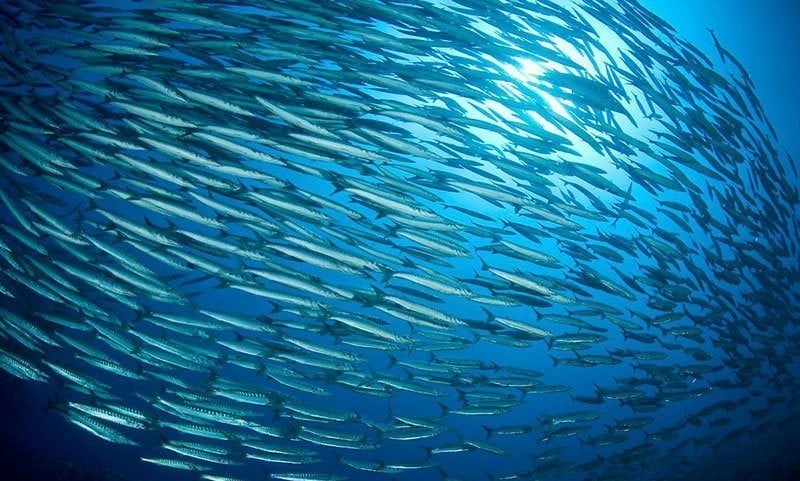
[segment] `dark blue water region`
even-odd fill
[[[56,391],[52,385],[22,382],[3,373],[0,376],[0,410],[2,417],[0,428],[0,479],[7,481],[27,480],[32,481],[131,481],[163,479],[164,471],[140,462],[136,449],[126,449],[110,445],[106,442],[87,433],[80,433],[80,428],[69,423],[51,406],[57,402]]]
[[[145,447],[111,446],[106,442],[81,431],[78,427],[67,422],[52,406],[58,403],[57,388],[48,384],[22,382],[0,372],[0,410],[3,414],[3,421],[0,425],[0,481],[152,481],[166,479],[173,481],[189,481],[198,479],[192,472],[172,471],[168,473],[161,467],[140,462],[139,458]],[[781,427],[778,435],[745,433],[737,441],[698,461],[699,470],[683,479],[687,481],[800,481],[800,423],[796,421],[791,425]],[[251,479],[268,480],[268,471]],[[639,477],[636,481],[649,481]]]

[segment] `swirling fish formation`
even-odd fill
[[[119,2],[12,0],[2,4],[1,188],[0,368],[17,378],[50,383],[59,391],[57,412],[90,434],[141,452],[141,460],[213,480],[262,479],[325,481],[352,479],[686,479],[699,452],[709,453],[797,422],[798,284],[798,174],[794,161],[781,152],[745,69],[715,40],[715,61],[633,0],[543,0],[143,1]]]

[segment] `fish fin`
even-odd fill
[[[269,313],[270,314],[272,314],[280,312],[282,309],[282,307],[278,304],[274,303],[270,301],[267,301],[272,307]]]
[[[185,128],[184,132],[178,135],[177,138],[182,139],[189,136],[193,135],[202,129],[198,126],[194,127]]]
[[[482,256],[478,255],[477,256],[481,263],[481,269],[484,270],[488,270],[489,268],[489,266],[483,258]]]

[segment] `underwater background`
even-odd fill
[[[40,2],[3,2],[0,248],[2,479],[284,479],[332,481],[342,479],[798,479],[798,401],[798,154],[796,22],[800,8],[792,2],[484,2],[371,1],[335,2]]]

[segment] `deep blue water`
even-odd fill
[[[800,73],[800,66],[790,53],[791,46],[797,43],[799,34],[792,26],[800,14],[800,5],[791,0],[776,0],[768,2],[760,2],[748,0],[720,0],[703,2],[650,0],[641,3],[667,20],[683,35],[705,50],[714,48],[707,29],[713,29],[720,39],[746,67],[754,81],[759,98],[778,132],[783,146],[793,153],[800,151],[800,145],[795,134],[800,128],[800,122],[789,107],[800,104],[800,96],[790,79]]]
[[[516,210],[513,201],[491,200],[467,193],[465,188],[441,189],[449,181],[499,186],[498,192],[541,192],[541,186],[518,183],[514,174],[493,167],[492,156],[501,149],[491,145],[510,131],[459,130],[476,159],[488,161],[472,172],[467,166],[441,168],[433,181],[407,175],[400,167],[436,168],[434,162],[418,155],[391,153],[387,163],[358,170],[350,164],[310,163],[314,168],[335,174],[324,178],[308,170],[303,173],[288,168],[258,165],[259,169],[292,184],[287,190],[309,192],[353,208],[359,215],[355,221],[332,209],[323,210],[332,219],[329,231],[320,230],[318,224],[299,215],[253,210],[271,222],[280,223],[285,232],[268,241],[283,246],[285,236],[303,236],[303,228],[287,227],[299,224],[339,248],[354,251],[361,245],[405,256],[412,263],[392,266],[397,271],[424,273],[426,268],[454,279],[491,279],[482,261],[492,268],[513,272],[517,269],[548,280],[550,288],[579,301],[573,304],[526,292],[516,307],[483,306],[498,318],[509,318],[567,335],[594,332],[548,321],[547,315],[569,315],[598,327],[604,339],[584,351],[556,350],[551,342],[528,340],[524,348],[508,348],[486,341],[498,332],[461,327],[448,331],[468,339],[478,331],[484,340],[462,350],[427,352],[423,349],[397,349],[391,353],[355,348],[366,359],[358,363],[358,372],[369,377],[391,373],[402,379],[425,379],[425,369],[396,366],[389,354],[403,361],[434,364],[437,359],[452,358],[483,363],[479,369],[454,369],[461,377],[451,377],[450,385],[433,382],[422,385],[443,389],[442,395],[435,398],[390,389],[386,398],[356,393],[325,378],[312,383],[334,393],[328,397],[293,391],[263,376],[226,362],[237,355],[230,349],[214,344],[215,339],[232,342],[242,337],[268,342],[280,342],[278,335],[260,334],[234,329],[215,330],[210,340],[175,334],[146,320],[152,312],[193,313],[193,306],[178,306],[154,302],[137,314],[82,283],[81,293],[109,310],[129,325],[119,331],[139,330],[157,339],[175,339],[204,346],[213,345],[225,356],[209,370],[200,369],[193,371],[174,369],[196,392],[209,391],[218,379],[231,380],[288,393],[308,403],[354,412],[380,425],[394,414],[434,419],[446,413],[439,402],[451,410],[458,409],[464,396],[501,392],[524,402],[511,411],[491,416],[445,416],[441,422],[453,431],[426,439],[407,442],[387,442],[374,452],[317,447],[322,461],[298,468],[252,462],[237,468],[218,470],[245,479],[263,479],[271,473],[287,471],[327,472],[365,479],[445,479],[442,473],[472,479],[499,479],[512,473],[520,473],[518,479],[540,479],[528,472],[547,463],[531,459],[553,448],[562,448],[562,462],[587,463],[561,475],[558,479],[602,479],[606,476],[631,474],[638,479],[704,479],[712,476],[722,479],[797,479],[800,426],[798,422],[797,349],[798,333],[796,324],[798,295],[797,260],[797,199],[782,197],[785,191],[771,190],[782,177],[790,188],[797,185],[797,175],[783,149],[798,153],[793,134],[797,127],[795,118],[787,114],[796,111],[796,98],[774,95],[781,90],[760,85],[779,85],[798,64],[788,57],[782,61],[786,68],[775,68],[776,63],[763,58],[760,64],[747,63],[748,52],[740,49],[720,18],[702,19],[700,12],[678,12],[695,22],[713,24],[723,44],[731,50],[753,74],[757,92],[778,132],[776,156],[737,166],[742,184],[715,179],[689,168],[680,170],[700,187],[698,197],[653,186],[653,182],[634,182],[628,202],[609,187],[605,191],[590,181],[588,172],[566,174],[551,166],[554,172],[529,166],[543,183],[545,178],[555,182],[553,191],[564,194],[558,200],[580,199],[579,204],[591,205],[591,199],[618,211],[651,213],[657,221],[637,225],[646,215],[599,220],[566,216],[569,220],[581,223],[580,230],[559,229],[557,225]],[[175,439],[189,439],[167,429],[121,430],[135,439],[139,446],[115,445],[101,440],[67,421],[58,411],[69,401],[103,404],[102,398],[77,394],[57,375],[46,369],[53,379],[47,383],[30,383],[2,374],[3,438],[6,447],[0,457],[10,479],[197,479],[197,473],[169,469],[141,462],[139,458],[169,455],[159,446]],[[423,254],[426,250],[414,250],[414,241],[396,234],[404,229],[374,209],[375,202],[358,202],[358,196],[340,186],[342,178],[367,182],[386,179],[384,169],[391,169],[410,189],[404,194],[420,202],[421,206],[452,221],[479,228],[455,238],[468,253],[465,257]],[[285,328],[299,338],[341,348],[341,341],[355,337],[351,331],[339,332],[328,319],[291,313],[291,302],[277,301],[270,302],[202,276],[200,266],[192,262],[183,274],[150,257],[140,256],[140,260],[191,298],[197,308],[297,322],[310,327],[324,325],[327,330],[303,333],[301,329]],[[385,75],[403,63],[388,53],[400,45],[394,45],[382,53],[387,68],[376,68],[379,55],[348,52],[340,57],[323,58],[317,68],[338,72],[336,62],[344,65],[340,90],[333,88],[335,74],[319,72],[323,90],[343,95],[348,89],[362,93],[371,89],[373,93],[346,98],[371,99],[376,104],[398,99],[408,106],[420,105],[420,112],[459,126],[459,108],[465,117],[489,119],[489,123],[509,121],[510,113],[492,104],[489,115],[480,115],[479,105],[455,99],[461,91],[454,84],[444,87],[418,83],[416,88],[432,88],[440,97],[424,110],[425,96],[390,91],[392,85],[358,88],[359,74],[373,71]],[[393,331],[420,341],[430,330],[414,328],[375,309],[385,295],[416,298],[419,303],[436,306],[445,313],[477,323],[487,320],[487,315],[476,303],[457,296],[440,294],[376,274],[364,278],[299,263],[270,251],[269,258],[291,266],[329,286],[368,290],[364,304],[341,302],[351,310],[388,320]],[[93,205],[80,195],[55,189],[52,178],[34,174],[27,178],[7,171],[1,188],[33,219],[45,223],[24,204],[25,200],[44,205],[56,218],[112,243],[127,237],[116,233],[114,225],[102,230],[84,222],[105,222]],[[155,417],[169,417],[151,407],[164,392],[165,384],[155,379],[135,383],[81,363],[74,358],[75,348],[44,349],[41,355],[8,338],[3,348],[38,364],[44,358],[77,369],[110,386],[109,391],[120,398],[119,404],[152,412]],[[18,296],[12,300],[4,295],[0,305],[42,326],[50,334],[65,332],[94,345],[132,369],[147,373],[151,366],[128,359],[96,340],[97,333],[77,333],[39,320],[32,314],[43,310],[75,314],[61,303],[51,302],[5,275],[2,282]],[[362,472],[344,467],[338,460],[338,456],[381,461],[424,462],[427,449],[452,445],[463,438],[490,441],[509,454],[500,455],[474,450],[464,453],[432,455],[439,469],[430,467],[393,475]],[[658,284],[659,276],[695,287],[690,301],[678,301],[672,308],[657,309],[652,302],[665,299],[663,290],[643,288],[632,300],[602,289],[588,287],[577,268],[585,266],[625,287],[624,277],[639,276],[640,287],[648,281]],[[275,156],[287,134],[307,133],[309,129],[272,119],[266,127],[205,104],[188,109],[186,113],[214,125],[242,127],[276,143],[262,150]],[[219,232],[185,219],[144,210],[133,202],[141,197],[136,197],[98,200],[99,205],[144,226],[150,223],[176,236],[176,229],[192,230],[211,236]],[[243,100],[249,92],[233,85],[230,89],[215,90],[211,81],[190,79],[185,73],[173,72],[154,61],[138,65],[138,74],[158,77],[174,85],[191,86],[221,96],[228,95],[235,104],[263,110],[256,102]],[[593,397],[626,378],[642,380],[647,399],[657,403],[654,410],[636,413],[631,405],[608,399],[601,404],[581,403],[570,396]],[[577,152],[542,152],[547,160],[570,158],[604,170],[603,176],[624,192],[631,184],[630,176],[612,158],[625,157],[624,153],[602,156],[583,145]],[[503,374],[503,365],[539,371],[542,384],[570,386],[570,393],[526,394],[524,389],[501,389],[487,381]],[[588,431],[569,437],[544,440],[548,417],[578,411],[598,411],[603,419],[584,423]],[[502,238],[556,257],[560,267],[551,268],[485,250]],[[148,193],[122,182],[131,172],[96,161],[81,171],[104,181],[101,191],[113,186],[146,197]],[[434,144],[438,137],[419,125],[409,129],[372,118],[367,128],[386,128],[391,137],[427,147]],[[628,440],[613,446],[591,446],[591,440],[609,431],[615,423],[639,416],[652,416],[645,427],[631,430]],[[111,99],[77,95],[89,115],[95,115],[129,134],[131,130],[123,130],[125,114],[108,106]],[[678,376],[655,386],[647,384],[645,373],[649,360],[636,360],[624,350],[657,351],[666,357],[651,362],[671,370]],[[64,248],[54,247],[50,256],[41,256],[18,240],[4,234],[4,239],[19,257],[53,265],[56,260],[77,262]],[[487,75],[504,75],[518,86],[536,83],[542,66],[522,61]],[[49,98],[46,89],[27,90],[24,76],[5,84],[7,105],[19,105],[28,99]],[[668,311],[686,314],[670,325],[701,329],[700,335],[677,336],[642,321]],[[643,237],[694,250],[691,262],[663,259]],[[190,209],[212,217],[216,212],[185,195],[188,190],[143,175],[139,179],[184,197]],[[139,102],[153,91],[132,90],[130,81],[88,75],[82,78],[99,86],[123,89]],[[611,249],[623,258],[617,262],[600,254],[613,244],[591,236],[601,233],[637,241],[626,244],[636,252],[631,254],[618,247]],[[562,111],[580,111],[580,98],[548,104],[544,96],[535,107],[552,118]],[[303,96],[305,88],[279,88],[264,87],[258,94],[271,98],[272,93],[284,105],[295,107],[291,102]],[[227,226],[227,235],[219,238],[233,242],[242,239],[255,242],[262,238],[241,222]],[[576,367],[565,365],[564,360],[580,360],[581,354],[610,357],[620,363],[610,366]],[[30,134],[50,148],[62,147],[65,157],[74,154],[57,139],[76,133],[65,127],[58,133]],[[533,432],[515,436],[486,436],[485,425],[494,428],[519,424],[530,426]],[[258,261],[212,254],[205,259],[214,259],[231,269],[259,268]],[[266,407],[262,421],[276,426],[303,425],[302,421],[288,419],[283,411]],[[337,132],[347,132],[364,119],[360,117],[318,121]],[[296,34],[298,55],[327,52],[326,48]],[[472,95],[498,98],[499,93],[507,93],[512,109],[528,100],[523,96],[521,101],[504,89],[481,91],[473,89]],[[719,67],[712,42],[696,40],[687,33],[691,42],[716,61],[715,66],[733,73],[730,63]],[[504,219],[539,230],[535,241],[520,232],[490,219]],[[627,450],[643,446],[650,455],[642,462],[620,462]],[[475,286],[476,293],[498,297],[521,293],[503,284],[495,290]],[[636,151],[625,158],[664,173],[663,166]],[[221,179],[242,182],[244,193],[264,187],[257,181],[224,174]],[[472,79],[466,72],[490,66],[478,62],[449,65],[452,70]],[[696,116],[679,125],[685,131],[703,132],[707,125]],[[573,314],[592,307],[591,301],[620,312],[616,314]],[[362,129],[350,142],[358,146],[381,144]],[[150,154],[132,153],[149,162],[148,155],[165,165],[180,165],[163,152]],[[611,323],[612,317],[640,324],[643,331],[628,332]],[[703,409],[718,402],[742,403],[736,407],[698,416]],[[307,81],[315,80],[301,67],[286,68],[279,62],[276,71],[297,75]],[[151,104],[174,116],[184,113],[162,97]],[[199,186],[194,192],[212,199],[226,198],[225,189],[215,190]],[[88,246],[85,251],[98,260],[83,263],[91,269],[111,259]],[[677,427],[675,439],[655,440],[646,445],[646,437]],[[649,142],[656,139],[644,131],[658,126],[642,122],[641,129],[625,128]],[[363,424],[346,426],[351,431],[375,436],[380,429]],[[5,140],[3,147],[12,163],[31,167],[9,151],[19,150]],[[2,224],[20,227],[17,219],[7,209],[2,211]],[[387,17],[375,27],[375,32],[391,32],[391,19]],[[756,118],[745,119],[771,139],[765,124]],[[187,30],[184,37],[173,39],[178,49],[198,32]],[[72,66],[65,58],[55,58],[51,62],[70,73]],[[35,35],[19,27],[19,37],[36,45]],[[271,24],[266,20],[260,35],[272,39]],[[177,251],[193,244],[187,237],[182,236]],[[188,144],[193,131],[172,140]],[[786,208],[772,217],[767,207],[772,205]],[[774,25],[763,25],[761,29],[774,39]],[[712,306],[722,306],[722,317],[714,318]],[[555,212],[556,197],[550,197],[545,205]],[[212,35],[214,40],[226,41],[225,31]],[[227,55],[240,61],[233,53],[222,50],[216,56],[223,58]],[[3,118],[13,118],[15,112],[4,107]],[[225,8],[234,13],[246,11],[239,5]],[[173,58],[189,58],[187,51],[171,54]],[[703,222],[719,221],[713,229],[705,229]],[[796,17],[796,11],[787,8],[784,18]],[[764,78],[770,67],[776,83]],[[63,206],[47,200],[55,196],[63,200]],[[438,200],[425,199],[426,191],[436,194]],[[689,232],[681,229],[681,219],[692,227]],[[219,149],[208,151],[220,156],[231,154]],[[675,21],[678,37],[682,37],[681,22]],[[381,236],[393,239],[391,244],[381,244]],[[124,56],[111,58],[124,64],[129,61]],[[348,242],[334,236],[331,232],[345,234]],[[73,96],[60,96],[59,101],[69,103]],[[688,206],[687,216],[674,204]],[[618,39],[608,41],[613,49],[620,44]],[[698,202],[707,209],[704,215],[699,214]],[[692,267],[708,276],[702,281]],[[453,88],[452,98],[440,91]],[[290,162],[301,161],[292,154],[287,154]],[[770,252],[781,259],[771,264]],[[462,47],[459,36],[451,48]],[[777,246],[785,248],[786,252],[769,251]],[[291,201],[301,202],[304,197],[290,196]],[[766,171],[770,184],[759,176]],[[559,91],[566,98],[575,92]],[[758,213],[754,220],[743,214]],[[83,313],[72,319],[81,323]],[[731,418],[726,425],[719,420],[725,417]],[[452,117],[439,115],[448,109]],[[365,230],[353,235],[353,227]],[[481,32],[488,30],[485,25],[475,29]],[[299,372],[318,372],[300,367]],[[577,121],[588,121],[586,117],[576,116]],[[165,141],[171,138],[165,134],[158,139]],[[213,66],[222,70],[224,61]],[[532,115],[524,121],[537,122]],[[698,141],[709,140],[700,133]],[[491,220],[471,214],[471,210]],[[26,259],[24,265],[37,266]],[[697,366],[709,369],[699,373]],[[402,16],[401,25],[410,20]],[[409,72],[400,78],[414,77]],[[99,31],[106,25],[98,22]],[[705,104],[706,112],[714,111]],[[395,6],[402,13],[405,7]],[[451,265],[437,264],[443,260]],[[20,16],[20,22],[30,21]]]

